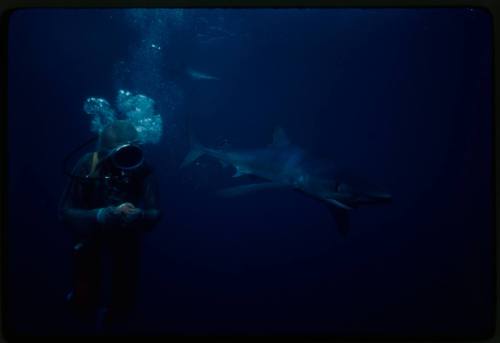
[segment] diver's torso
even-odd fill
[[[117,206],[126,202],[131,202],[134,206],[142,208],[144,200],[144,185],[145,179],[149,173],[149,168],[145,165],[139,169],[129,173],[121,173],[115,170],[105,168],[97,175],[93,177],[89,175],[81,179],[81,192],[82,208],[91,209],[102,208],[112,206]],[[78,241],[91,239],[90,240],[99,245],[103,244],[109,248],[109,244],[119,244],[134,241],[138,238],[138,230],[116,230],[109,227],[108,230],[99,230],[94,232],[89,236],[79,237],[75,237]],[[119,235],[115,234],[120,231]]]
[[[108,179],[103,179],[93,180],[87,183],[83,187],[83,192],[84,202],[91,208],[98,208],[112,206],[117,206],[125,202],[129,202],[137,206],[141,199],[141,181],[133,178],[117,179],[110,178]]]
[[[149,169],[145,164],[134,171],[126,172],[105,165],[96,175],[89,175],[82,179],[82,198],[85,208],[92,209],[119,205],[125,202],[129,202],[137,207],[141,207],[143,199],[144,181],[149,173]]]

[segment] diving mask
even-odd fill
[[[144,160],[144,154],[142,149],[138,145],[131,143],[127,143],[118,146],[110,151],[109,156],[112,162],[115,167],[121,170],[131,170],[135,169],[139,167],[143,164]]]

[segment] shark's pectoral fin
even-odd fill
[[[353,208],[343,203],[338,200],[331,198],[327,198],[326,200],[331,204],[337,207],[341,208],[345,210],[350,210]]]
[[[246,194],[262,190],[286,188],[287,187],[279,183],[267,182],[262,182],[264,183],[250,184],[239,186],[223,189],[217,192],[218,195],[224,197],[232,197]]]

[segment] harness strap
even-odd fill
[[[98,153],[96,152],[94,152],[92,156],[91,169],[89,175],[94,176],[95,171],[98,161]]]

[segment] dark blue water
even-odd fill
[[[6,276],[8,325],[17,332],[39,334],[77,332],[64,307],[64,295],[71,285],[71,243],[69,234],[57,219],[57,203],[67,180],[60,168],[65,155],[90,136],[90,117],[82,111],[83,101],[91,95],[113,100],[119,87],[154,97],[165,122],[162,141],[145,152],[158,177],[163,220],[143,241],[139,329],[152,334],[193,333],[258,333],[426,336],[474,336],[490,334],[493,323],[492,131],[491,20],[486,12],[468,9],[402,10],[187,10],[181,15],[143,14],[144,28],[121,10],[31,10],[15,12],[9,22],[8,145],[8,211]],[[240,180],[231,177],[234,171],[206,158],[183,170],[178,167],[188,150],[187,125],[206,146],[219,146],[225,139],[234,150],[267,147],[275,127],[282,126],[291,141],[312,156],[342,165],[393,194],[393,204],[355,209],[351,214],[351,228],[346,238],[340,235],[326,207],[293,191],[266,191],[228,200],[215,196],[217,189],[252,181],[245,177]],[[219,77],[218,81],[191,80],[182,73],[188,67]],[[143,48],[142,38],[157,41],[164,48],[159,58]],[[153,24],[162,17],[173,25]]]

